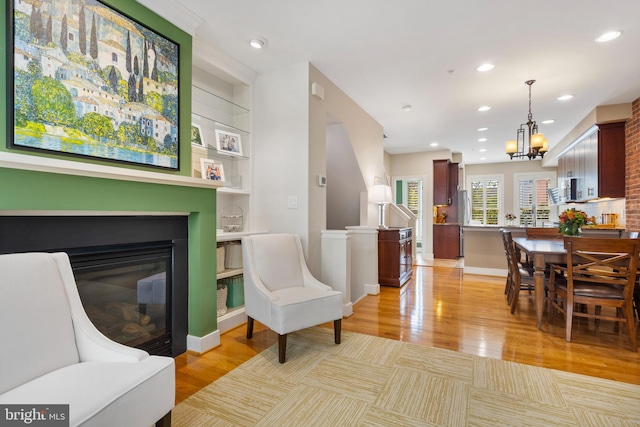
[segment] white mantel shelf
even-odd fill
[[[108,166],[65,160],[0,151],[0,168],[4,168],[24,170],[90,177],[136,182],[140,182],[179,186],[216,189],[223,186],[221,182],[177,175]]]

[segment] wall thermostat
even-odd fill
[[[327,185],[327,179],[325,176],[319,175],[318,176],[318,185],[321,187],[323,187]]]

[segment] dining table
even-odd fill
[[[550,263],[555,263],[562,264],[566,263],[566,251],[563,239],[528,238],[522,237],[514,237],[513,240],[516,246],[530,258],[533,262],[534,274],[534,288],[537,328],[542,330],[542,321],[544,308],[545,290],[545,273],[546,265]]]

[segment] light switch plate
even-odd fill
[[[298,207],[298,200],[297,196],[288,196],[288,209],[297,209]]]

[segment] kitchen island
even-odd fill
[[[463,226],[464,238],[464,273],[507,277],[507,266],[503,243],[500,230],[504,228],[512,232],[513,237],[526,237],[526,226],[499,226],[468,225]],[[621,228],[603,228],[601,229],[587,229],[583,230],[583,235],[587,237],[591,236],[614,237],[619,237],[621,232],[625,230]]]

